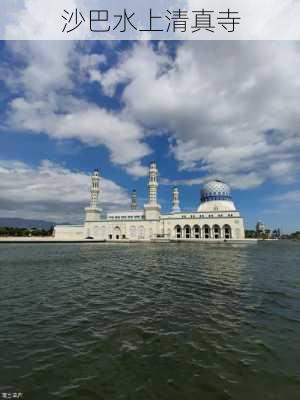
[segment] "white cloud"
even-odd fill
[[[93,54],[91,55],[85,55],[81,56],[79,61],[80,69],[82,72],[89,73],[94,70],[98,67],[106,62],[106,58],[105,55],[101,54]]]
[[[133,163],[128,165],[126,169],[128,173],[137,178],[139,177],[143,177],[147,175],[149,170],[148,167],[142,166],[140,162],[135,162]]]
[[[49,1],[31,0],[9,0],[9,6],[6,7],[5,13],[0,17],[1,27],[0,31],[1,37],[7,40],[36,40],[63,39],[62,31],[64,22],[60,17],[60,13],[62,14],[64,9],[70,10],[81,9],[87,5],[87,0],[53,0]],[[88,38],[90,33],[88,25],[84,24],[80,30],[73,31],[72,39],[81,39]]]
[[[174,57],[167,56],[164,46],[156,51],[149,44],[143,43],[135,45],[131,51],[121,57],[118,65],[99,77],[99,83],[106,94],[112,96],[120,83],[126,85],[122,98],[127,113],[134,117],[141,124],[147,127],[158,127],[170,135],[173,153],[179,162],[181,169],[202,171],[228,179],[240,187],[254,186],[259,185],[267,179],[285,179],[292,180],[298,171],[300,142],[300,121],[298,109],[300,98],[300,78],[298,73],[300,66],[300,45],[296,42],[215,42],[184,42],[179,46]]]
[[[0,161],[0,215],[7,217],[34,218],[40,218],[60,222],[71,222],[75,223],[81,221],[84,217],[84,209],[89,203],[90,177],[82,172],[72,171],[60,165],[57,165],[45,160],[38,167],[34,168],[24,163],[8,161]],[[129,198],[127,192],[115,183],[102,177],[101,182],[101,192],[100,197],[101,205],[108,209],[127,206],[129,203]]]
[[[73,84],[72,79],[72,71],[69,65],[71,59],[75,54],[75,44],[71,42],[58,42],[54,41],[50,42],[45,41],[25,42],[16,41],[7,43],[7,47],[12,51],[14,55],[24,66],[18,70],[14,69],[13,82],[9,82],[22,90],[26,91],[26,96],[31,97],[44,96],[52,91],[72,88]]]
[[[8,46],[15,57],[19,57],[24,65],[23,67],[8,73],[8,78],[6,82],[9,88],[19,94],[11,101],[9,117],[6,123],[6,127],[20,131],[29,131],[35,133],[45,133],[54,138],[61,139],[68,139],[75,138],[86,144],[93,146],[103,145],[109,150],[112,162],[122,167],[134,176],[145,176],[145,170],[141,164],[141,159],[152,151],[144,142],[144,134],[143,129],[131,116],[121,112],[114,112],[72,94],[78,79],[79,85],[89,79],[89,75],[98,67],[105,62],[105,56],[101,54],[83,54],[82,45],[78,48],[74,42],[14,42]],[[76,69],[80,71],[80,76],[75,76]]]
[[[299,214],[300,208],[300,189],[292,189],[294,190],[284,191],[283,189],[282,193],[278,193],[275,195],[267,196],[264,200],[265,205],[266,203],[266,208],[260,211],[261,214],[265,216],[265,221],[266,223],[270,217],[274,220],[269,223],[276,226],[280,226],[281,230],[285,232],[291,232],[299,230],[299,218],[295,217]]]
[[[292,204],[290,203],[298,205],[300,204],[300,190],[292,190],[294,191],[290,191],[279,194],[271,197],[272,200],[278,204],[282,206],[288,206],[288,207]]]
[[[235,174],[226,176],[226,182],[230,182],[231,187],[237,189],[243,189],[241,190],[247,189],[254,188],[261,185],[263,183],[263,179],[257,174],[255,172],[242,175]],[[176,185],[185,186],[192,186],[196,185],[197,186],[201,185],[209,180],[219,179],[220,175],[207,175],[202,178],[180,179],[175,180],[171,179],[167,179],[165,178],[161,180],[161,184],[166,185],[172,186]]]
[[[245,188],[259,186],[268,179],[283,183],[291,183],[299,173],[300,121],[298,109],[300,98],[300,78],[298,73],[300,66],[300,45],[296,42],[184,42],[172,53],[168,51],[168,44],[160,43],[156,49],[147,42],[137,43],[129,50],[120,52],[119,61],[108,69],[105,55],[86,51],[83,44],[80,49],[72,42],[17,43],[13,45],[14,54],[20,56],[25,65],[12,73],[13,78],[8,75],[8,85],[18,93],[11,103],[10,126],[20,131],[43,132],[57,139],[77,138],[82,142],[91,146],[103,145],[109,150],[112,162],[122,167],[130,174],[137,177],[147,174],[141,159],[152,152],[146,141],[147,137],[156,133],[167,134],[170,142],[170,148],[181,170],[198,171],[203,175],[223,178],[236,187]],[[115,97],[120,84],[125,87],[121,93],[121,111],[111,111],[102,104],[86,100],[84,96],[73,94],[75,84],[98,82],[104,95]],[[193,179],[185,184],[195,184]]]
[[[148,154],[150,150],[147,145],[142,143],[142,130],[132,121],[131,121],[122,113],[118,114],[111,112],[94,104],[79,100],[72,97],[48,97],[45,101],[39,101],[31,102],[23,98],[18,98],[12,101],[11,106],[12,113],[10,120],[11,126],[18,127],[28,131],[37,133],[44,132],[50,136],[59,139],[69,139],[76,138],[91,146],[105,145],[110,150],[112,163],[123,166],[130,171],[138,174],[142,171],[138,159]]]

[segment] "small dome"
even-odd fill
[[[231,191],[229,186],[225,183],[219,180],[215,180],[213,181],[207,182],[203,187],[201,191],[201,202],[213,201],[220,200],[231,200]]]

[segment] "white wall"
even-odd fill
[[[81,240],[86,238],[85,233],[84,226],[77,226],[59,225],[55,227],[54,233],[55,239],[60,240]]]
[[[87,235],[87,233],[95,239],[100,240],[108,240],[113,239],[113,240],[126,238],[132,240],[149,240],[155,237],[160,230],[160,225],[159,221],[101,221],[103,222],[87,223],[85,225],[85,231]]]
[[[214,226],[220,227],[219,239],[225,239],[224,225],[231,226],[231,239],[244,239],[244,223],[242,218],[234,217],[225,217],[223,218],[207,218],[203,219],[195,218],[174,218],[162,219],[158,221],[113,221],[87,222],[81,230],[74,227],[73,237],[76,233],[76,230],[81,232],[85,238],[89,236],[99,240],[114,240],[119,239],[142,240],[149,240],[155,238],[159,235],[173,239],[177,238],[175,227],[178,225],[181,227],[183,232],[185,226],[189,226],[191,230],[190,238],[195,238],[194,228],[197,224],[200,228],[200,237],[204,239],[204,226],[208,225],[210,233],[210,238],[215,239]],[[68,234],[69,230],[64,230],[63,235]],[[70,234],[73,229],[69,229]],[[182,234],[183,239],[186,236]]]

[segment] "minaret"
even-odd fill
[[[155,161],[153,161],[150,165],[149,171],[148,194],[148,202],[145,206],[145,218],[149,220],[158,220],[160,215],[160,208],[161,208],[157,201],[158,179],[158,171],[157,166]]]
[[[137,210],[137,193],[135,189],[132,191],[131,198],[131,210]]]
[[[100,174],[98,169],[95,169],[93,173],[91,178],[92,184],[90,193],[91,193],[90,207],[85,208],[86,214],[86,222],[89,222],[100,221],[101,213],[101,209],[97,207],[100,190]]]
[[[181,212],[180,205],[179,195],[179,191],[178,187],[174,187],[173,189],[172,204],[172,213],[176,213]]]
[[[149,174],[148,193],[148,204],[151,205],[157,205],[157,196],[158,182],[157,180],[158,176],[158,172],[156,164],[157,163],[153,161],[150,165]]]
[[[92,176],[91,181],[92,179],[91,195],[91,199],[90,208],[92,209],[96,209],[97,207],[98,200],[100,191],[100,181],[99,170],[97,169],[93,172]]]

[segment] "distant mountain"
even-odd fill
[[[35,220],[16,218],[1,218],[0,216],[0,227],[24,228],[31,228],[44,229],[48,230],[49,229],[54,225],[57,223],[53,222],[40,220]]]

